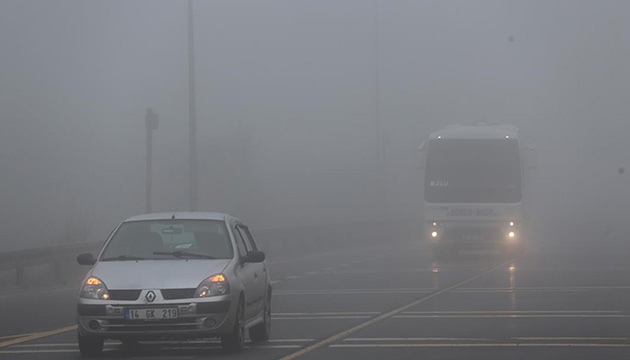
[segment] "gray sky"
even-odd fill
[[[422,195],[416,148],[430,132],[452,123],[482,120],[514,124],[521,129],[523,139],[538,148],[537,188],[549,211],[575,204],[586,217],[608,206],[619,210],[628,199],[628,181],[615,172],[619,166],[629,167],[630,95],[630,3],[623,1],[379,1],[375,23],[375,0],[247,1],[195,1],[200,203],[202,209],[232,212],[257,228],[365,220],[380,216],[415,218],[421,209]],[[0,226],[0,250],[49,244],[64,237],[67,229],[85,225],[89,239],[103,239],[117,222],[144,211],[145,110],[151,106],[162,118],[154,137],[154,211],[184,210],[188,208],[186,1],[48,1],[0,0]],[[386,176],[376,166],[376,108],[386,148]],[[378,204],[379,176],[387,178],[387,205]]]

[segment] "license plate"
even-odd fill
[[[169,319],[173,319],[178,317],[178,312],[177,308],[139,308],[135,309],[125,309],[125,318],[129,320],[152,320]]]

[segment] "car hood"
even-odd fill
[[[200,259],[176,259],[172,260],[152,260],[130,261],[109,261],[96,263],[90,275],[100,278],[104,282],[108,289],[157,289],[180,288],[196,288],[206,278],[223,271],[230,261],[225,259],[210,260]]]

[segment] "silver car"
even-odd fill
[[[97,258],[90,254],[80,254],[76,260],[83,265],[93,265],[81,287],[78,302],[78,342],[82,355],[93,356],[100,354],[105,339],[119,339],[125,344],[134,344],[141,340],[160,339],[220,338],[224,350],[239,351],[244,347],[245,330],[249,329],[251,341],[265,341],[269,338],[271,322],[271,286],[264,253],[259,250],[248,228],[236,218],[225,214],[194,212],[181,213],[177,212],[136,216],[125,221],[113,231]]]

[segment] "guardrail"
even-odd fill
[[[267,254],[268,258],[278,258],[329,251],[337,251],[382,243],[386,245],[399,241],[404,222],[398,222],[364,223],[302,226],[289,228],[275,229],[252,229],[254,237],[261,248]],[[48,265],[47,272],[51,272],[55,279],[64,280],[64,268],[88,269],[76,266],[76,256],[81,253],[97,253],[104,241],[66,244],[0,253],[0,272],[11,270],[15,270],[15,285],[22,286],[25,282],[25,268]]]
[[[18,286],[23,285],[24,281],[25,268],[33,266],[53,264],[54,276],[59,277],[62,267],[70,261],[74,262],[77,255],[83,252],[96,252],[104,242],[88,242],[64,244],[39,248],[22,250],[0,253],[0,271],[12,270],[16,270],[15,281]]]

